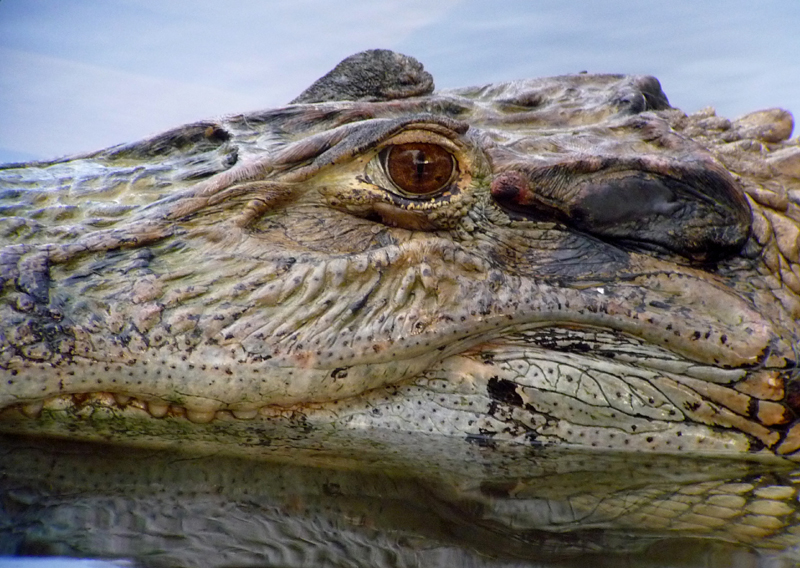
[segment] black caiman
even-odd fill
[[[800,149],[790,113],[777,109],[755,112],[731,122],[708,109],[689,115],[672,108],[655,77],[581,74],[434,92],[433,79],[414,58],[375,49],[348,58],[283,108],[194,123],[133,143],[59,160],[0,166],[0,431],[151,445],[221,443],[245,452],[282,440],[332,452],[349,435],[380,441],[388,433],[468,441],[480,449],[503,443],[644,453],[732,456],[788,462],[800,459],[800,380],[797,375],[800,292]],[[782,521],[780,527],[740,524],[738,538],[751,541],[795,523]],[[769,519],[787,515],[783,500],[760,505]],[[793,500],[796,489],[780,483],[762,494]]]

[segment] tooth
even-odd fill
[[[55,411],[65,411],[70,409],[74,407],[71,395],[60,395],[43,401],[44,406],[48,408],[48,410]]]
[[[214,417],[217,411],[211,410],[193,410],[187,408],[186,416],[191,422],[198,423],[206,423],[210,422]]]
[[[148,412],[154,417],[160,418],[166,415],[169,409],[169,405],[170,404],[158,401],[151,401],[147,403]]]
[[[250,420],[254,418],[259,414],[257,409],[252,410],[233,410],[232,412],[234,416],[238,419],[243,420]]]
[[[117,405],[122,406],[126,406],[131,399],[131,397],[130,396],[121,394],[116,394],[116,392],[113,396],[115,401]]]
[[[43,401],[38,401],[30,403],[24,404],[21,407],[21,411],[26,417],[31,418],[37,418],[40,416],[43,406]]]

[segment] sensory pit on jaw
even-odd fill
[[[705,113],[688,116],[670,107],[656,79],[618,75],[575,75],[435,92],[430,76],[412,58],[378,51],[351,57],[286,107],[189,125],[143,141],[55,162],[3,166],[0,177],[9,214],[3,221],[0,353],[2,430],[153,443],[146,431],[202,438],[214,427],[214,436],[240,440],[240,420],[268,435],[276,419],[323,432],[397,430],[477,439],[629,450],[792,456],[800,446],[796,370],[798,269],[797,140],[791,140],[791,115],[774,109],[727,123]],[[399,65],[402,72],[385,73],[385,65]]]

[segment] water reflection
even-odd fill
[[[374,442],[352,440],[347,456],[319,450],[252,452],[248,459],[209,448],[202,452],[158,451],[21,438],[3,438],[0,448],[0,543],[0,554],[46,555],[128,559],[141,566],[720,566],[794,565],[798,558],[797,476],[782,466],[726,460],[551,451],[518,446],[480,445],[450,438],[385,439],[393,451],[378,450]]]

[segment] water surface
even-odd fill
[[[230,566],[289,567],[344,566],[356,568],[454,566],[495,568],[642,567],[786,567],[798,564],[797,478],[791,467],[722,459],[564,451],[418,435],[345,435],[331,453],[323,440],[295,435],[287,446],[267,438],[241,455],[221,447],[189,447],[179,443],[166,451],[0,437],[0,553],[124,560],[135,566],[213,568]]]

